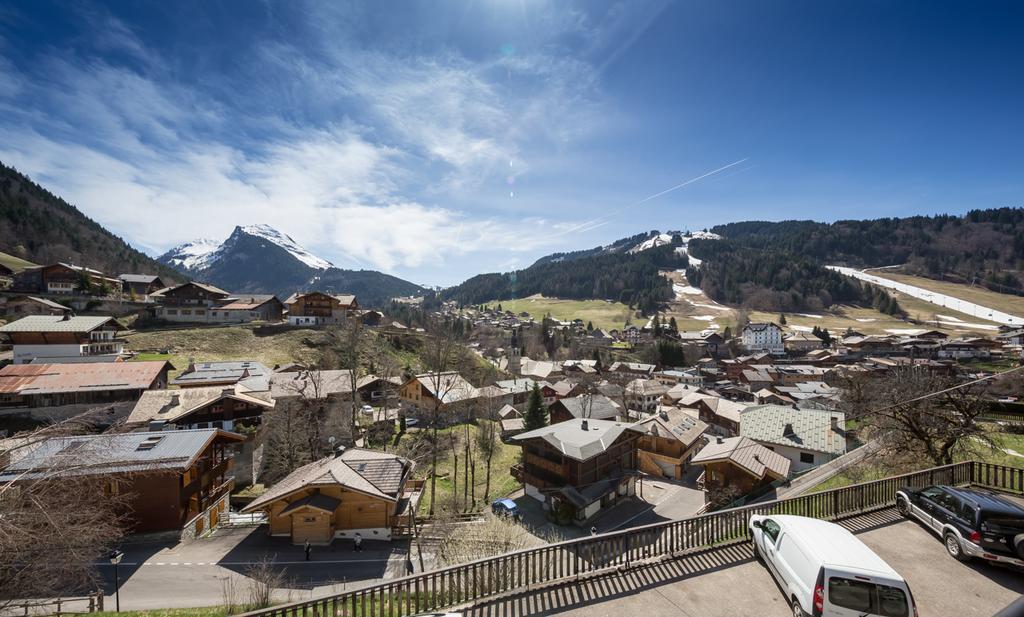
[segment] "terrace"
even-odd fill
[[[414,575],[314,600],[298,602],[249,613],[245,617],[295,617],[313,614],[395,617],[457,606],[469,615],[506,616],[539,614],[600,615],[630,614],[723,616],[790,614],[770,575],[752,559],[746,525],[751,514],[796,514],[840,522],[859,533],[862,539],[907,578],[924,615],[990,615],[1024,593],[1024,578],[1018,572],[983,563],[960,564],[945,555],[941,542],[915,523],[900,520],[891,509],[895,493],[899,487],[938,484],[983,486],[1019,495],[1024,493],[1024,469],[976,462],[964,462],[794,498],[768,502],[537,547]]]

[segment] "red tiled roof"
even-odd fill
[[[147,389],[166,367],[173,368],[167,361],[146,361],[142,362],[105,362],[89,363],[9,365],[0,370],[0,394],[15,394],[26,395],[68,392]]]

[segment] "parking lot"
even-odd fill
[[[628,572],[518,595],[472,608],[465,613],[474,617],[507,617],[533,615],[562,615],[576,617],[620,617],[626,615],[704,617],[788,617],[791,612],[784,597],[766,568],[754,560],[748,543],[703,552]],[[922,617],[990,617],[1024,593],[1024,572],[981,562],[959,563],[947,555],[941,541],[915,522],[902,519],[892,509],[848,520],[844,524],[907,579]]]

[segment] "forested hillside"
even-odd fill
[[[815,261],[781,249],[744,247],[730,240],[694,240],[689,241],[688,251],[703,262],[699,267],[692,266],[687,269],[687,279],[693,285],[699,287],[710,297],[718,302],[761,311],[820,311],[836,304],[871,306],[887,314],[900,315],[902,311],[893,297],[875,286],[866,285],[828,269]]]
[[[139,273],[158,274],[166,280],[182,280],[182,276],[138,251],[69,204],[14,169],[0,163],[0,251],[39,264],[63,261],[94,268],[113,276],[125,273]]]
[[[682,269],[689,265],[686,256],[676,252],[674,246],[666,245],[632,254],[618,252],[594,254],[570,259],[542,260],[525,269],[503,274],[496,273],[479,275],[441,293],[442,299],[453,299],[464,304],[477,304],[489,301],[525,297],[539,293],[545,296],[572,299],[607,299],[620,301],[646,312],[652,311],[658,304],[672,299],[674,295],[670,281],[658,274],[660,268]]]
[[[934,278],[980,280],[996,291],[1024,293],[1024,208],[999,208],[971,211],[962,217],[948,215],[840,221],[833,223],[806,221],[765,222],[755,221],[732,223],[715,227],[713,231],[742,246],[798,255],[820,263],[865,267],[873,267],[903,264],[908,272]]]

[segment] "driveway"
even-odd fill
[[[536,500],[519,492],[512,496],[523,514],[523,523],[537,536],[547,541],[555,541],[571,539],[589,535],[591,526],[601,533],[668,520],[692,516],[704,506],[704,493],[696,488],[696,478],[702,470],[695,468],[690,470],[683,482],[646,475],[637,483],[637,498],[622,499],[613,506],[597,514],[582,527],[575,525],[560,526],[549,521],[540,503]]]
[[[471,608],[463,613],[468,617],[513,617],[531,615],[561,615],[575,617],[619,617],[629,615],[697,617],[788,617],[791,613],[784,596],[765,567],[754,561],[749,545],[745,543],[706,551],[627,572],[515,595]],[[852,519],[845,523],[858,537],[906,578],[918,604],[920,615],[932,617],[989,617],[1018,598],[1024,591],[1024,576],[1020,571],[980,562],[960,563],[948,557],[940,540],[916,523],[902,519],[892,509]]]
[[[232,583],[242,596],[248,593],[250,581],[246,574],[255,562],[267,560],[285,577],[287,590],[279,593],[281,601],[307,598],[404,575],[404,564],[409,547],[407,542],[363,541],[363,551],[355,553],[350,540],[335,540],[330,546],[313,546],[308,563],[300,546],[293,546],[287,538],[273,538],[266,536],[265,527],[219,528],[211,536],[180,543],[127,544],[121,548],[126,555],[117,569],[120,581],[121,606],[124,610],[210,606],[223,604],[225,586]],[[109,606],[113,606],[114,567],[104,562],[100,567],[105,580]]]

